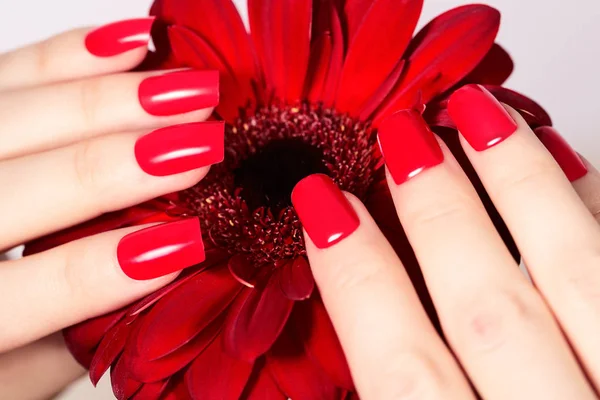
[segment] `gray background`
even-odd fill
[[[503,25],[498,39],[511,53],[516,62],[516,71],[507,86],[528,95],[541,103],[552,115],[556,126],[578,151],[596,164],[600,164],[600,128],[596,127],[595,119],[600,113],[600,104],[596,98],[600,90],[600,48],[599,44],[600,34],[600,1],[594,0],[479,0],[501,9],[503,16]],[[0,26],[0,52],[26,44],[74,27],[101,24],[112,21],[146,14],[152,0],[20,0],[16,1],[2,0],[2,22]],[[107,380],[103,380],[99,388],[95,389],[84,379],[62,396],[60,400],[101,400],[113,398]],[[420,26],[439,13],[458,5],[465,4],[468,0],[425,0],[425,7]],[[234,0],[241,7],[243,15],[245,0]]]

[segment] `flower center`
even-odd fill
[[[291,206],[291,193],[296,184],[305,177],[315,173],[329,174],[329,170],[323,163],[323,154],[321,150],[296,138],[274,140],[242,162],[234,172],[236,186],[242,189],[240,194],[251,210],[265,206],[270,208],[274,213]]]
[[[321,106],[303,103],[296,106],[273,105],[244,111],[233,125],[226,124],[226,153],[224,162],[213,167],[207,177],[197,185],[180,193],[180,214],[199,216],[208,244],[235,254],[244,254],[253,265],[281,265],[305,252],[301,225],[291,204],[290,195],[295,184],[306,176],[315,173],[327,173],[340,188],[364,198],[381,163],[379,154],[376,150],[376,137],[370,125]]]

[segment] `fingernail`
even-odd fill
[[[134,19],[116,22],[98,28],[87,34],[85,41],[85,45],[88,51],[93,55],[99,57],[111,57],[121,54],[139,47],[147,46],[150,40],[150,35],[153,23],[156,18],[153,17],[146,18]]]
[[[388,169],[395,183],[399,185],[414,177],[427,169],[440,164],[444,161],[444,155],[434,135],[420,113],[412,110],[402,110],[385,119],[379,127],[378,136],[380,147]]]
[[[156,130],[138,139],[135,146],[135,155],[138,163],[143,171],[154,176],[165,176],[178,174],[222,162],[224,157],[224,124],[220,122],[201,122],[168,127]]]
[[[205,108],[215,107],[219,101],[219,71],[208,71],[186,70],[149,77],[140,84],[139,91],[139,100],[144,110],[148,113],[155,116],[167,116],[181,114]]]
[[[467,85],[455,92],[449,100],[448,111],[461,133],[470,145],[477,151],[483,151],[500,143],[509,137],[517,130],[518,126],[507,111],[489,91],[480,85]]]
[[[314,174],[303,179],[296,185],[292,193],[292,202],[299,217],[307,233],[316,246],[321,249],[327,248],[341,241],[353,233],[360,224],[359,218],[347,198],[328,176],[321,174]]]
[[[151,227],[129,234],[122,238],[117,247],[117,255],[119,263],[124,273],[133,280],[148,280],[161,277],[201,263],[205,258],[204,246],[202,240],[199,219],[193,218]]]
[[[568,179],[572,182],[584,177],[588,172],[587,168],[579,156],[560,134],[553,128],[548,126],[547,126],[536,128],[535,133],[557,162],[564,172]]]

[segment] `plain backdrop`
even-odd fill
[[[513,56],[516,66],[515,73],[506,85],[537,100],[549,111],[553,118],[556,126],[575,148],[593,162],[600,166],[600,128],[596,127],[595,118],[600,116],[600,105],[595,97],[600,91],[600,48],[599,44],[600,32],[600,0],[480,0],[499,9],[503,15],[503,21],[498,40]],[[0,52],[33,42],[74,27],[101,24],[116,20],[146,15],[152,0],[20,0],[16,1],[2,0],[2,22],[0,26]],[[59,398],[63,400],[101,400],[113,398],[106,378],[96,390],[85,379]],[[421,26],[437,14],[458,5],[467,4],[467,0],[426,0]],[[245,0],[235,0],[245,16]]]

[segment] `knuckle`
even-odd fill
[[[52,64],[55,57],[52,53],[52,42],[49,40],[45,40],[40,42],[33,46],[33,50],[32,54],[34,62],[33,64],[35,71],[38,76],[47,76],[51,74]]]
[[[361,258],[352,258],[339,263],[332,269],[332,274],[330,278],[332,283],[332,293],[342,293],[346,291],[351,291],[357,288],[368,286],[369,284],[382,278],[385,264],[376,259],[364,260]],[[374,254],[367,251],[366,254]]]
[[[58,280],[58,288],[64,293],[66,298],[71,299],[78,304],[80,299],[85,299],[87,291],[84,277],[81,267],[85,257],[86,251],[79,246],[70,244],[65,246],[64,266]]]
[[[539,321],[539,306],[535,305],[533,300],[521,292],[513,290],[492,290],[477,296],[464,304],[459,304],[455,312],[459,318],[451,318],[450,321],[456,321],[450,326],[449,337],[454,336],[462,348],[467,348],[472,351],[482,353],[493,352],[503,347],[511,338]]]
[[[435,398],[434,394],[441,394],[443,385],[441,374],[434,361],[433,357],[423,351],[417,350],[409,352],[405,352],[389,357],[389,360],[377,374],[379,378],[373,387],[374,394],[373,398],[396,400],[416,399]]]
[[[574,261],[572,264],[577,266],[570,269],[569,275],[565,281],[567,286],[567,291],[571,293],[579,303],[589,308],[593,308],[596,312],[600,312],[600,271],[597,269],[600,264],[600,249],[596,249],[592,253],[585,256],[579,256],[580,262]]]
[[[99,123],[98,110],[100,109],[100,105],[103,88],[103,79],[87,79],[78,83],[80,113],[82,121],[82,125],[88,129],[85,130],[92,130]]]
[[[74,171],[77,183],[81,189],[81,193],[83,193],[91,199],[97,198],[102,192],[103,173],[102,162],[102,157],[95,141],[83,141],[76,146],[74,151],[73,164]]]
[[[428,227],[440,223],[447,224],[447,221],[464,219],[469,209],[474,210],[466,202],[458,201],[449,201],[445,202],[440,202],[433,207],[425,206],[413,211],[409,217],[411,226]]]
[[[506,194],[513,197],[515,192],[519,192],[525,189],[529,191],[540,189],[547,187],[554,179],[556,172],[556,166],[546,161],[531,161],[527,167],[508,170],[506,175],[500,177],[496,190],[499,195]],[[514,174],[515,170],[520,172]]]

